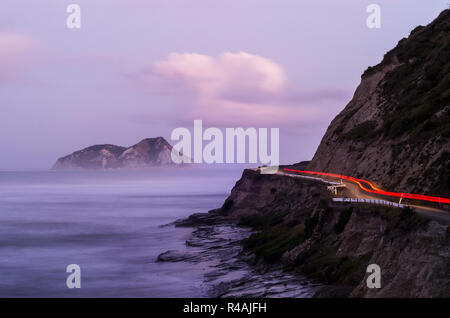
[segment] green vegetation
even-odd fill
[[[430,168],[423,172],[426,176],[433,177],[436,182],[434,182],[434,186],[429,191],[435,195],[446,197],[450,191],[450,152],[444,151],[439,158],[434,161],[431,165]]]
[[[355,113],[360,109],[358,108],[354,108],[346,114],[344,115],[339,114],[337,118],[341,119],[340,120],[340,126],[336,128],[334,132],[336,135],[340,135],[344,129],[346,124],[350,118],[352,118]],[[341,117],[343,117],[344,118],[339,118]]]
[[[352,216],[363,218],[374,216],[379,216],[385,221],[386,227],[384,234],[392,239],[427,224],[428,220],[419,216],[412,210],[408,208],[404,209],[374,206],[370,205],[357,207],[352,206],[340,207],[330,207],[325,200],[319,200],[314,213],[308,217],[309,213],[305,211],[280,211],[268,210],[264,213],[253,214],[242,219],[239,225],[251,227],[258,231],[242,241],[244,250],[251,251],[268,263],[274,263],[280,260],[284,253],[293,249],[314,236],[313,240],[304,249],[299,250],[293,263],[289,264],[289,270],[300,270],[309,276],[329,283],[337,283],[345,285],[357,285],[365,274],[365,270],[373,255],[374,251],[370,251],[363,254],[357,255],[352,252],[342,256],[337,256],[338,249],[344,241],[340,234],[344,232],[347,224]],[[320,224],[321,234],[316,237],[314,235]]]
[[[283,220],[283,215],[274,213],[264,214],[260,213],[262,214],[253,214],[246,217],[241,220],[238,225],[240,226],[251,227],[256,230],[262,230],[276,225],[282,222]]]
[[[394,230],[398,230],[401,232],[408,231],[425,225],[430,221],[422,217],[415,213],[410,207],[402,209],[398,208],[380,208],[379,212],[382,218],[386,219],[388,221],[386,231],[386,233],[393,232]]]
[[[309,238],[313,235],[314,231],[315,228],[318,222],[318,213],[317,213],[311,218],[307,218],[304,222],[304,228],[303,235],[305,240]]]
[[[361,279],[364,276],[365,270],[373,254],[373,251],[358,256],[352,257],[345,256],[343,257],[336,257],[336,249],[324,242],[324,243],[317,245],[307,252],[299,257],[297,261],[298,264],[303,264],[302,268],[304,273],[313,278],[323,280],[329,283],[340,283],[356,285]]]
[[[283,230],[278,227],[267,229],[257,233],[252,234],[249,238],[243,241],[244,248],[252,250],[257,255],[262,256],[265,261],[269,263],[273,263],[279,260],[283,254],[285,252],[290,250],[301,243],[304,239],[302,235],[301,227],[298,226],[293,228]]]
[[[251,250],[257,255],[262,256],[265,261],[271,263],[278,261],[285,252],[290,250],[311,237],[318,222],[318,215],[317,213],[312,217],[306,219],[302,222],[293,220],[290,222],[282,223],[283,219],[283,215],[275,214],[262,214],[252,215],[245,218],[238,224],[242,226],[250,226],[260,231],[252,234],[249,238],[243,240],[244,249]]]
[[[349,131],[346,133],[341,135],[340,138],[342,140],[352,140],[357,142],[362,141],[360,142],[366,141],[371,139],[379,133],[376,129],[376,122],[374,121],[366,121],[354,127]]]
[[[364,254],[356,257],[346,257],[342,258],[342,262],[341,262],[337,272],[336,277],[337,281],[346,282],[346,283],[355,284],[359,283],[360,279],[363,275],[353,275],[356,273],[360,273],[365,271],[373,254],[373,251]]]
[[[334,231],[337,235],[338,234],[342,233],[345,228],[345,227],[349,220],[353,211],[353,207],[349,207],[349,208],[343,211],[339,214],[339,218],[337,223],[336,223],[334,227]]]
[[[419,27],[414,30],[408,39],[401,40],[393,51],[387,53],[391,55],[395,53],[401,65],[387,74],[385,78],[382,95],[387,101],[396,106],[388,115],[383,127],[388,136],[396,138],[406,133],[409,134],[409,143],[414,146],[420,146],[425,141],[437,135],[444,135],[449,136],[450,128],[450,115],[448,111],[439,116],[432,116],[450,104],[450,31],[450,11],[446,10],[439,19],[439,29],[431,27],[427,28]]]

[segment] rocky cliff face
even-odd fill
[[[98,169],[115,168],[119,165],[117,160],[120,154],[127,148],[108,144],[106,145],[95,145],[75,152],[67,156],[58,159],[52,168],[56,170],[67,169]]]
[[[172,146],[162,137],[152,138],[145,139],[135,145],[132,146],[123,151],[118,158],[119,166],[125,168],[137,168],[151,166],[156,166],[169,165],[173,164],[171,157]]]
[[[394,49],[387,53],[381,63],[366,70],[352,100],[345,108],[330,124],[309,167],[312,170],[339,173],[369,179],[390,190],[434,195],[446,197],[450,194],[450,54],[450,10],[445,10],[438,18],[426,27],[417,27],[408,38],[402,39]]]
[[[144,168],[156,166],[170,165],[173,164],[171,157],[172,146],[162,137],[144,139],[135,145],[127,148],[113,145],[95,145],[73,153],[67,156],[58,159],[53,168],[57,170],[66,169],[103,169],[126,168]]]
[[[450,227],[422,218],[409,209],[397,209],[374,206],[332,204],[325,186],[321,182],[277,175],[262,175],[252,170],[245,170],[221,209],[212,212],[228,219],[237,220],[240,225],[252,227],[256,232],[242,242],[246,251],[255,254],[268,263],[283,262],[289,270],[299,271],[328,284],[315,296],[320,297],[450,297]],[[380,289],[368,289],[366,282],[368,275],[365,270],[370,263],[380,265],[382,285]]]
[[[284,262],[287,268],[304,273],[328,284],[317,296],[370,297],[450,297],[450,227],[419,216],[413,210],[364,205],[333,203],[325,185],[319,181],[276,175],[262,175],[256,170],[246,170],[221,208],[210,213],[252,228],[257,231],[243,241],[245,250],[270,263]],[[352,100],[331,123],[307,169],[349,175],[371,180],[390,190],[421,193],[448,197],[450,192],[449,178],[450,156],[450,10],[446,10],[428,26],[416,28],[407,39],[401,40],[393,50],[387,53],[381,63],[365,72]],[[381,269],[381,289],[369,289],[366,284],[368,264],[378,264]]]

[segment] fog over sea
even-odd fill
[[[147,170],[125,171],[0,171],[0,297],[206,297],[210,288],[204,278],[210,267],[209,262],[157,262],[158,255],[168,250],[182,250],[187,248],[185,243],[194,229],[162,226],[196,212],[204,212],[221,206],[231,189],[242,173],[242,167],[228,168],[158,168]],[[81,289],[68,289],[66,285],[66,267],[70,264],[78,264],[81,268]]]

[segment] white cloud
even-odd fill
[[[226,52],[215,58],[206,55],[196,54],[183,54],[173,53],[169,55],[168,60],[155,63],[154,68],[155,72],[167,78],[178,80],[182,80],[196,89],[200,94],[220,96],[225,95],[236,90],[251,93],[261,93],[265,94],[270,93],[279,94],[285,90],[287,81],[284,70],[281,66],[265,58],[243,52],[237,54]]]
[[[311,92],[301,91],[289,81],[283,66],[267,58],[244,52],[235,53],[225,52],[216,57],[194,53],[170,53],[166,60],[156,62],[150,68],[139,73],[137,85],[144,85],[154,93],[165,94],[173,99],[172,107],[166,109],[167,120],[178,122],[190,122],[195,119],[202,119],[209,125],[234,127],[239,126],[279,127],[288,126],[294,127],[315,125],[331,120],[326,114],[330,109],[330,100],[341,107],[343,103],[343,92],[335,89],[328,89]]]
[[[285,122],[288,118],[287,113],[292,107],[278,103],[282,101],[288,94],[288,81],[284,70],[282,66],[266,58],[244,52],[234,53],[226,52],[216,57],[199,54],[187,54],[173,53],[169,55],[167,60],[158,62],[153,65],[152,74],[167,80],[166,85],[179,92],[189,90],[191,94],[182,94],[182,98],[189,96],[193,98],[190,105],[186,111],[191,119],[197,118],[211,121],[215,124],[264,123],[278,123]]]

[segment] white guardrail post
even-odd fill
[[[333,202],[362,203],[367,203],[371,204],[387,206],[394,207],[405,208],[407,205],[394,202],[390,201],[375,199],[370,199],[350,198],[333,198],[332,200]]]

